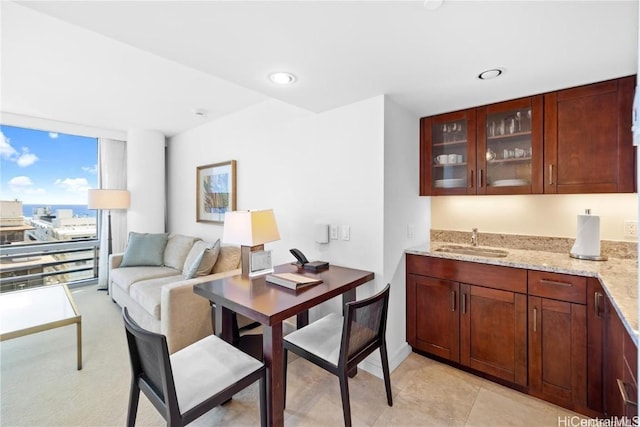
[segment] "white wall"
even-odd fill
[[[387,343],[391,369],[395,368],[412,351],[406,341],[406,320],[405,249],[425,242],[429,237],[430,198],[419,197],[419,165],[417,153],[419,152],[419,118],[414,116],[389,99],[385,97],[384,120],[384,178],[380,185],[384,189],[383,274],[382,285],[391,284],[387,331]],[[379,358],[377,353],[367,359],[363,367],[369,371],[381,375]]]
[[[165,138],[163,134],[157,131],[147,130],[129,130],[127,136],[127,188],[131,194],[131,204],[127,212],[127,225],[128,231],[155,233],[165,231]]]
[[[431,227],[435,229],[469,231],[475,226],[482,232],[576,238],[577,215],[587,208],[591,208],[592,214],[600,216],[600,237],[604,240],[626,240],[623,235],[623,225],[625,220],[638,220],[638,202],[637,193],[627,194],[543,195],[493,196],[445,196],[432,198]]]
[[[384,138],[383,131],[384,97],[380,96],[319,114],[314,114],[274,100],[270,100],[240,112],[190,130],[171,138],[168,143],[168,230],[214,240],[222,235],[222,225],[196,222],[195,205],[195,183],[197,166],[237,159],[238,209],[274,208],[282,240],[265,245],[272,250],[275,264],[294,261],[287,249],[297,246],[310,260],[319,259],[335,264],[374,271],[376,281],[358,288],[358,298],[369,295],[383,287],[383,192]],[[314,243],[312,226],[317,223],[329,223],[351,226],[350,241],[332,240],[326,245]],[[310,312],[311,321],[327,311],[340,311],[340,300],[334,300]]]

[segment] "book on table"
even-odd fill
[[[295,290],[303,287],[317,284],[322,283],[321,279],[317,277],[306,276],[294,273],[275,273],[273,274],[268,274],[265,278],[267,282],[272,283]]]

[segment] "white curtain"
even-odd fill
[[[127,189],[126,166],[126,142],[117,140],[100,138],[99,143],[98,167],[99,171],[99,187],[103,189]],[[100,228],[100,247],[99,266],[98,289],[108,289],[108,283],[107,279],[108,273],[108,211],[98,211]],[[112,253],[123,253],[127,238],[127,215],[126,210],[111,210]]]

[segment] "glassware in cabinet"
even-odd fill
[[[422,119],[421,140],[422,163],[421,168],[421,195],[456,194],[475,194],[475,189],[471,177],[475,168],[475,110],[466,110]]]
[[[536,96],[492,105],[480,108],[478,123],[478,193],[483,194],[505,194],[542,193],[542,96]]]

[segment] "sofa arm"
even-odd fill
[[[194,293],[193,286],[208,281],[239,274],[239,270],[228,271],[164,285],[161,292],[161,333],[167,337],[170,355],[175,352],[213,333],[211,314],[211,302],[203,297]]]
[[[117,268],[121,265],[124,253],[115,253],[117,254],[113,254],[109,255],[109,270],[111,270]]]

